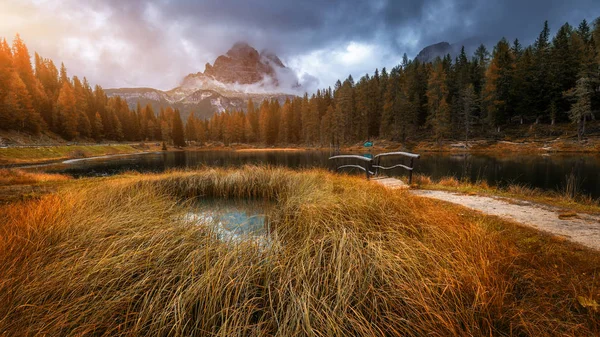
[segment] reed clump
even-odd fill
[[[592,336],[600,333],[599,313],[576,305],[576,294],[597,301],[597,287],[587,282],[593,275],[568,280],[568,268],[557,284],[552,259],[534,265],[531,258],[499,230],[499,220],[468,214],[449,205],[409,195],[407,191],[391,191],[356,177],[338,176],[320,170],[295,172],[286,169],[247,167],[237,170],[213,169],[152,175],[126,175],[79,187],[69,187],[38,200],[2,207],[0,217],[0,336],[75,336],[86,335],[113,336],[398,336],[563,335]],[[203,198],[256,198],[275,201],[270,246],[266,249],[250,241],[232,245],[218,240],[208,227],[188,222],[184,216],[192,201]]]

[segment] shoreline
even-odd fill
[[[405,151],[421,154],[449,154],[464,155],[468,154],[487,155],[538,155],[549,156],[559,154],[577,154],[600,155],[600,140],[594,139],[582,144],[554,140],[551,147],[549,145],[550,141],[524,141],[520,142],[502,141],[475,140],[465,147],[463,142],[445,142],[440,145],[436,142],[402,143],[387,141],[375,141],[374,146],[365,148],[362,144],[348,145],[340,147],[339,151],[347,153],[361,153],[365,152],[374,153]],[[37,147],[14,147],[0,148],[0,168],[9,169],[27,168],[62,163],[67,163],[97,158],[108,158],[118,155],[125,155],[142,154],[162,151],[159,147],[147,146],[143,149],[131,144],[68,146],[69,152],[58,157],[45,159],[35,159],[33,154],[29,160],[22,157],[22,152],[28,149],[37,150],[41,148],[47,151],[66,147],[60,144]],[[204,146],[190,146],[183,148],[169,148],[166,152],[181,151],[216,151],[253,152],[294,152],[317,151],[333,151],[331,147],[319,146],[281,146],[271,147],[249,144],[232,144],[228,146],[222,145],[208,144]],[[107,151],[122,150],[126,152],[106,153],[91,156],[86,154],[82,157],[76,158],[69,157],[72,152],[103,149]],[[19,157],[4,152],[16,149]],[[119,150],[118,147],[125,147]]]

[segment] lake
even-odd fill
[[[435,179],[448,176],[453,176],[459,179],[466,178],[472,181],[483,180],[492,185],[522,184],[548,190],[560,190],[566,184],[566,177],[572,173],[576,176],[581,190],[595,198],[600,198],[600,155],[586,154],[525,154],[500,156],[477,154],[425,153],[415,163],[415,173],[423,173]],[[66,163],[37,168],[44,171],[64,173],[77,177],[111,175],[126,171],[157,172],[178,168],[219,167],[237,167],[247,164],[266,164],[296,169],[303,168],[333,168],[332,163],[328,159],[331,153],[327,151],[197,151],[163,152],[106,158],[70,161]],[[393,176],[403,176],[407,172],[399,168],[388,172]],[[390,157],[384,165],[395,163]],[[355,174],[365,174],[359,171]]]

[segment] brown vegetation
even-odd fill
[[[195,335],[370,336],[456,336],[503,335],[534,336],[553,335],[592,336],[600,334],[600,314],[594,305],[600,297],[597,281],[600,263],[600,254],[497,219],[474,214],[462,208],[414,196],[405,191],[392,191],[355,177],[339,176],[317,170],[297,172],[284,169],[249,167],[238,170],[211,169],[153,175],[130,174],[72,187],[38,200],[5,206],[0,209],[0,312],[0,335],[15,336],[22,335],[191,336]],[[233,246],[218,240],[208,227],[185,221],[184,215],[193,200],[204,198],[255,198],[275,200],[269,248],[248,241]]]
[[[0,186],[19,185],[33,184],[51,182],[61,181],[65,181],[69,179],[69,177],[64,175],[59,174],[55,174],[34,172],[30,172],[22,170],[12,169],[0,169]]]

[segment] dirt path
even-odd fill
[[[600,251],[600,216],[595,216],[584,214],[577,214],[577,216],[565,219],[559,219],[559,209],[557,208],[514,199],[497,198],[481,196],[473,196],[442,191],[418,190],[410,190],[416,195],[445,201],[461,205],[487,214],[496,216],[530,226],[539,230],[562,236],[572,241]]]

